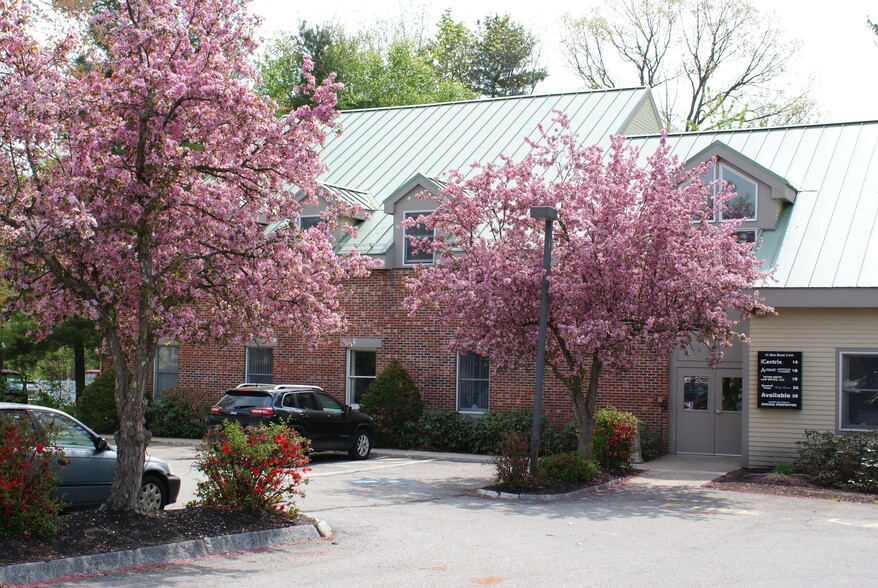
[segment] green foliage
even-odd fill
[[[93,429],[102,434],[111,434],[119,429],[119,424],[116,406],[115,389],[115,377],[113,368],[109,368],[100,373],[91,384],[85,388],[76,402],[75,413],[80,420]]]
[[[662,455],[662,437],[656,433],[649,430],[646,424],[641,422],[640,427],[641,455],[644,460],[650,460]]]
[[[34,430],[30,424],[18,419],[0,417],[0,536],[33,536],[49,538],[55,535],[60,521],[60,501],[52,497],[58,477],[52,468],[52,462],[62,458],[61,448],[47,444],[43,434]]]
[[[594,459],[605,469],[630,471],[631,467],[630,461],[634,447],[636,432],[639,421],[633,414],[610,407],[596,411],[593,438],[593,451]]]
[[[593,460],[585,460],[577,450],[548,456],[541,459],[539,467],[540,475],[564,481],[575,483],[589,482],[594,478],[600,468]]]
[[[789,475],[793,473],[793,467],[791,463],[787,462],[778,462],[773,466],[772,472],[776,474]]]
[[[526,30],[522,24],[511,21],[509,15],[486,16],[480,24],[473,49],[470,76],[472,88],[478,93],[492,97],[521,95],[533,92],[534,86],[548,76],[547,70],[536,66],[535,50],[537,43],[537,37]]]
[[[492,454],[497,452],[500,448],[501,439],[505,433],[517,433],[529,436],[532,432],[533,415],[532,411],[520,409],[512,409],[505,412],[486,413],[482,418],[476,420],[474,427],[471,453]],[[559,448],[559,442],[557,430],[553,422],[544,416],[541,421],[540,444],[540,453],[547,454],[557,452]]]
[[[803,441],[798,441],[798,456],[793,466],[795,470],[805,475],[814,483],[824,486],[872,492],[878,491],[878,431],[857,432],[837,434],[812,430],[807,430]]]
[[[576,421],[569,421],[562,429],[559,438],[559,452],[568,452],[578,450],[579,427]]]
[[[234,421],[225,421],[222,427],[210,430],[197,456],[196,465],[207,479],[197,483],[196,500],[186,506],[210,506],[233,509],[273,510],[284,513],[292,520],[298,515],[293,498],[304,493],[297,486],[308,481],[301,476],[309,469],[303,468],[307,463],[308,442],[291,429],[279,423],[245,427]]]
[[[152,401],[146,411],[146,426],[155,437],[166,437],[196,439],[203,437],[209,426],[209,415],[210,403],[202,400],[191,391],[181,388],[173,388],[162,392],[161,397]]]
[[[514,409],[501,413],[487,413],[479,419],[448,410],[425,410],[419,420],[406,422],[401,428],[398,437],[399,447],[434,451],[486,454],[494,454],[500,451],[503,436],[508,433],[516,433],[530,436],[532,429],[532,412],[525,410]],[[540,453],[547,454],[559,452],[560,444],[557,431],[552,421],[543,416],[540,439]]]
[[[537,486],[537,479],[529,472],[530,435],[513,432],[506,432],[500,438],[500,449],[493,457],[493,461],[496,468],[496,480],[503,485],[505,491],[520,492],[531,490]]]
[[[385,368],[371,383],[363,398],[361,410],[374,418],[376,436],[375,443],[380,446],[394,447],[398,446],[398,436],[405,423],[418,421],[424,410],[420,393],[414,381],[401,363],[394,359]]]
[[[471,452],[473,434],[475,429],[475,420],[452,410],[425,410],[418,421],[406,423],[401,429],[398,435],[400,447],[430,451],[451,452]]]
[[[475,98],[475,94],[465,85],[456,80],[439,76],[426,53],[420,50],[414,40],[403,37],[386,40],[379,34],[347,35],[340,26],[330,23],[312,26],[302,22],[296,35],[284,34],[271,41],[257,64],[263,82],[257,90],[272,97],[279,105],[278,114],[284,114],[308,101],[295,90],[301,82],[302,52],[310,54],[315,64],[313,75],[319,80],[325,79],[330,73],[337,73],[336,80],[346,86],[338,95],[338,108],[342,110],[444,102]]]

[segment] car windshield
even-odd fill
[[[271,395],[260,392],[248,391],[236,391],[227,392],[217,404],[217,405],[224,409],[234,409],[255,408],[270,407],[272,403],[272,399]]]

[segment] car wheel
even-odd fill
[[[167,490],[162,480],[157,476],[153,474],[144,475],[140,491],[140,504],[144,511],[151,512],[161,510],[167,505]]]
[[[354,444],[349,451],[349,455],[353,458],[358,459],[367,459],[370,453],[372,446],[371,438],[368,432],[362,430],[357,432]]]

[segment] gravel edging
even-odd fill
[[[517,500],[531,502],[551,502],[564,500],[584,496],[589,494],[623,485],[627,482],[627,478],[613,480],[593,486],[578,489],[567,493],[549,494],[520,494],[501,492],[480,488],[476,490],[476,494],[488,498],[494,498],[506,500]]]
[[[204,538],[168,544],[157,545],[130,550],[103,553],[51,560],[44,562],[31,562],[0,567],[0,585],[42,582],[63,577],[99,573],[145,565],[169,563],[195,558],[219,555],[231,552],[263,548],[285,544],[313,540],[332,535],[332,530],[325,521],[320,521],[315,525],[304,525]]]

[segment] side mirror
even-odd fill
[[[98,451],[107,451],[112,450],[107,440],[102,437],[98,437],[96,441],[96,447]]]

